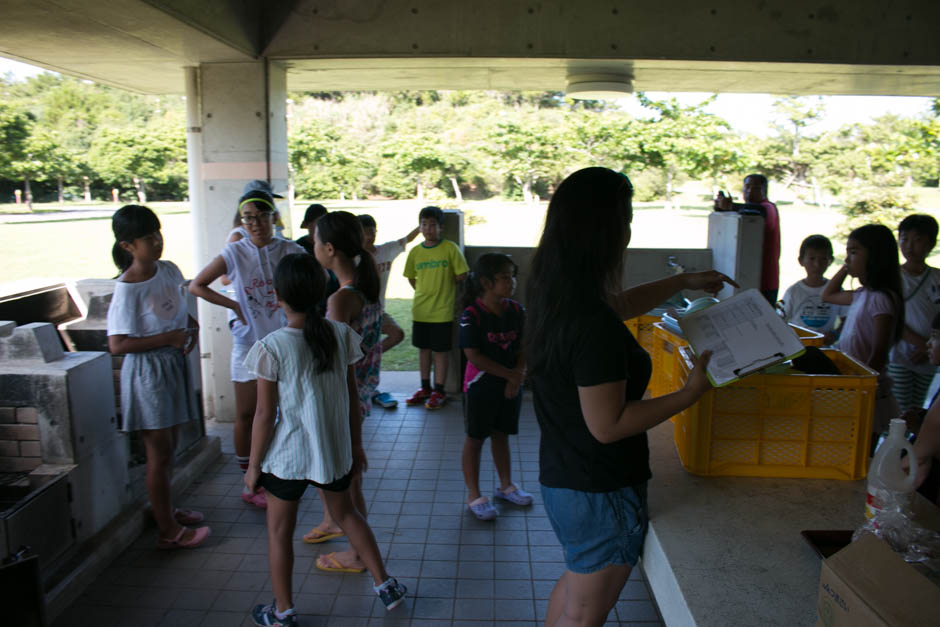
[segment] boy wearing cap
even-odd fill
[[[244,366],[245,355],[255,342],[286,324],[285,314],[279,309],[274,286],[274,271],[279,261],[287,255],[306,252],[294,242],[274,237],[273,228],[276,212],[273,198],[266,192],[256,190],[246,193],[239,201],[239,208],[248,236],[229,244],[190,282],[189,291],[211,303],[230,309],[235,313],[229,324],[233,339],[230,368],[231,378],[234,384],[236,411],[234,429],[234,442],[236,458],[243,471],[247,470],[250,453],[251,430],[257,399],[257,380]],[[224,274],[230,278],[234,287],[234,300],[211,288],[210,284]],[[263,490],[251,493],[246,489],[240,498],[247,503],[263,508],[267,505]]]
[[[297,244],[301,245],[309,254],[314,255],[314,234],[316,221],[323,216],[327,214],[328,210],[321,204],[311,204],[306,208],[303,220],[300,225],[300,229],[306,229],[308,233],[295,240]]]
[[[317,220],[329,212],[323,205],[317,204],[312,204],[307,207],[302,223],[300,227],[307,230],[308,234],[298,238],[295,242],[304,248],[310,255],[314,255],[314,233]],[[325,293],[323,298],[317,306],[321,315],[326,316],[326,304],[328,299],[333,293],[339,289],[339,282],[335,274],[330,269],[324,269],[327,275],[327,283]]]

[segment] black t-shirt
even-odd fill
[[[605,444],[598,442],[588,430],[580,406],[578,388],[625,380],[627,401],[642,399],[651,374],[651,360],[611,307],[602,305],[567,322],[557,335],[561,346],[555,366],[549,370],[534,372],[528,377],[533,389],[535,409],[541,431],[540,456],[540,483],[547,486],[591,492],[606,492],[646,482],[651,476],[646,432],[613,443]]]
[[[516,301],[509,299],[503,300],[503,311],[495,314],[486,309],[481,300],[477,300],[464,310],[459,321],[459,347],[464,348],[476,348],[486,357],[507,368],[515,368],[521,348],[524,313],[522,306]]]
[[[295,240],[295,242],[306,250],[309,254],[314,255],[314,242],[311,236],[307,234]]]

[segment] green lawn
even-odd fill
[[[385,309],[396,321],[405,333],[405,339],[397,346],[382,355],[382,369],[390,371],[411,371],[418,370],[418,351],[411,343],[412,317],[412,299],[386,299]]]
[[[0,256],[4,271],[0,281],[0,297],[65,280],[113,277],[117,272],[109,257],[113,241],[108,212],[116,208],[106,203],[60,206],[52,203],[36,206],[36,214],[65,208],[72,213],[50,222],[0,223]],[[708,204],[701,201],[708,191],[691,186],[676,199],[680,209],[665,209],[658,203],[638,203],[633,222],[631,248],[704,248],[707,244]],[[461,206],[475,220],[465,222],[465,242],[469,245],[511,246],[536,246],[541,233],[546,203],[530,206],[517,201],[467,201]],[[796,258],[801,239],[812,233],[834,234],[844,217],[837,209],[825,210],[818,207],[805,205],[777,190],[772,190],[781,212],[781,291],[805,275]],[[417,370],[417,353],[410,342],[412,289],[402,275],[405,257],[403,253],[393,263],[386,293],[388,309],[406,332],[406,339],[383,358],[387,370]],[[379,243],[401,237],[414,227],[421,202],[413,201],[323,201],[330,210],[344,209],[357,213],[370,213],[377,221]],[[194,264],[192,222],[185,203],[149,203],[160,216],[165,241],[164,258],[174,261],[189,278],[199,269]],[[940,190],[919,188],[920,210],[940,218]],[[10,214],[27,214],[22,205],[0,205],[0,220],[11,218]],[[834,241],[837,263],[844,252],[844,242]],[[940,251],[928,258],[930,265],[940,267]],[[303,210],[304,201],[295,202],[295,213]]]

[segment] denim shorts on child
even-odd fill
[[[352,471],[342,477],[328,484],[322,484],[309,480],[302,479],[298,480],[281,479],[272,474],[262,473],[259,478],[258,485],[277,498],[286,501],[296,501],[301,498],[309,484],[329,492],[343,492],[351,486]]]
[[[581,574],[588,574],[612,565],[624,565],[635,566],[641,553],[648,526],[647,487],[645,483],[608,492],[586,492],[570,489],[541,486],[544,505],[554,531],[562,546],[568,570]]]

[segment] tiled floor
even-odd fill
[[[391,391],[401,402],[397,410],[374,409],[364,426],[363,438],[370,466],[364,481],[369,518],[390,573],[409,587],[407,602],[388,613],[372,591],[368,574],[326,574],[313,567],[316,554],[342,549],[343,542],[304,545],[299,537],[321,519],[321,504],[311,488],[302,500],[295,541],[294,598],[302,626],[391,625],[535,625],[542,622],[551,588],[564,569],[562,553],[541,506],[538,485],[538,431],[530,396],[524,402],[519,435],[511,439],[514,479],[534,495],[536,503],[526,509],[501,505],[497,521],[479,522],[466,511],[460,459],[464,436],[460,399],[455,399],[441,411],[405,407],[403,400],[417,381],[417,373],[383,373],[383,390]],[[273,597],[269,581],[264,513],[241,502],[242,475],[233,459],[230,425],[210,423],[210,431],[222,438],[223,458],[181,498],[183,505],[203,511],[213,534],[203,547],[190,551],[163,552],[155,550],[155,529],[150,529],[91,585],[84,595],[54,623],[54,627],[85,626],[233,626],[254,624],[247,612],[256,603],[269,602]],[[656,626],[663,625],[641,570],[636,568],[608,620],[611,625]],[[491,495],[496,474],[487,448],[484,454],[480,488]]]

